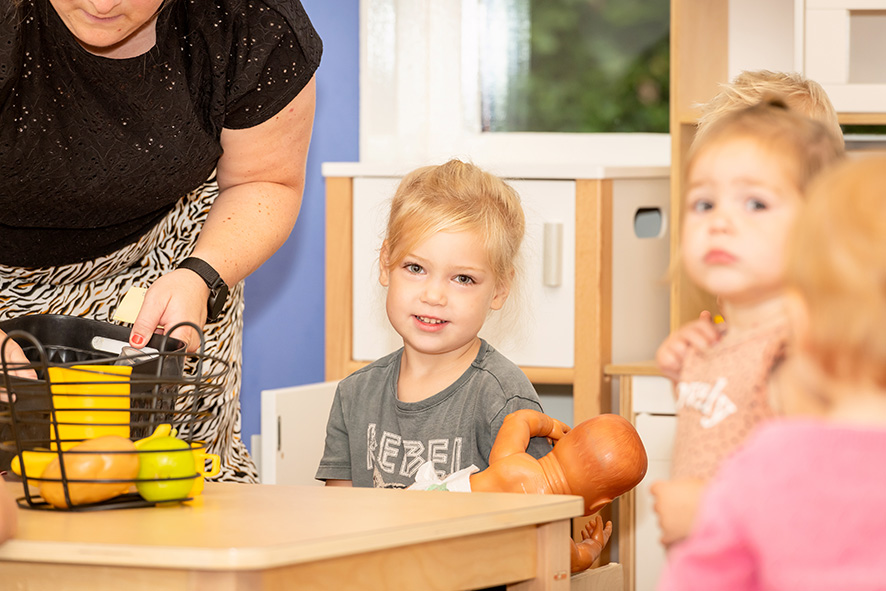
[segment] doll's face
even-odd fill
[[[156,38],[155,31],[156,16],[163,0],[49,0],[53,7],[70,32],[86,50],[97,55],[114,58],[132,57],[146,53],[155,43]]]

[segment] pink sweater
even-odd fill
[[[669,562],[660,581],[660,591],[682,590],[719,591],[744,590],[853,591],[886,589],[886,429],[850,427],[804,419],[783,420],[763,424],[732,457],[726,460],[704,497],[692,535],[670,551]]]

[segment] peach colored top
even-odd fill
[[[693,351],[687,356],[676,389],[677,426],[672,463],[672,477],[710,479],[723,461],[760,423],[774,414],[769,401],[768,381],[771,371],[784,355],[787,327],[783,321],[759,327],[734,338],[727,332],[719,342],[705,352]]]

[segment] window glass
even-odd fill
[[[668,133],[669,49],[669,0],[480,0],[477,25],[482,130],[494,132],[565,132],[576,133],[631,132]]]
[[[844,136],[847,151],[855,152],[860,151],[881,151],[886,150],[886,125],[845,125],[841,125]]]

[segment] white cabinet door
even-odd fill
[[[353,275],[352,313],[353,323],[353,359],[360,361],[373,361],[402,346],[402,340],[390,325],[385,312],[385,290],[379,283],[379,252],[383,238],[389,209],[389,202],[399,182],[399,178],[358,178],[353,179],[353,243],[352,247]]]
[[[325,445],[326,425],[338,381],[320,383],[261,391],[261,479],[263,484],[304,485],[322,485],[323,483],[314,479]]]
[[[654,591],[657,587],[658,580],[666,562],[666,553],[660,541],[661,533],[653,507],[654,499],[649,490],[654,481],[668,479],[670,472],[670,459],[677,418],[673,416],[644,414],[635,416],[636,428],[647,449],[648,459],[648,467],[645,479],[635,488],[635,591]]]
[[[653,482],[669,478],[674,436],[676,428],[676,420],[671,381],[665,377],[633,376],[631,385],[634,423],[647,451],[648,461],[647,474],[635,490],[635,551],[634,556],[635,574],[635,591],[654,591],[666,560],[666,553],[660,542],[661,533],[653,506],[654,500],[649,490]]]
[[[518,365],[548,367],[572,367],[574,363],[575,182],[571,181],[540,181],[508,181],[521,196],[527,221],[527,230],[522,251],[523,259],[522,278],[504,310],[492,313],[480,335]],[[385,292],[378,282],[378,255],[384,232],[390,200],[400,179],[394,178],[355,178],[353,196],[353,358],[362,361],[374,360],[400,347],[402,342],[387,320],[384,303]]]

